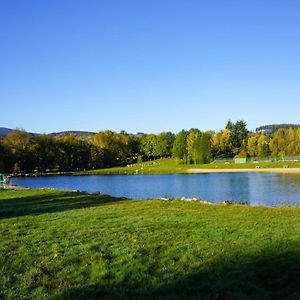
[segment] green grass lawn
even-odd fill
[[[246,169],[244,168],[255,169],[256,167],[265,168],[282,168],[287,165],[291,168],[300,168],[300,161],[294,162],[296,161],[283,162],[285,161],[277,162],[268,162],[252,163],[252,162],[241,164],[236,164],[232,162],[229,163],[221,162],[206,164],[190,165],[178,164],[176,159],[168,158],[170,159],[160,159],[153,161],[144,162],[131,165],[128,167],[119,167],[104,169],[94,170],[85,172],[85,174],[103,175],[118,174],[136,174],[134,173],[143,174],[163,174],[182,173],[186,173],[188,169],[198,169],[196,168],[205,169]]]
[[[207,205],[196,202],[149,200],[140,201],[111,198],[107,196],[91,195],[51,190],[0,191],[0,299],[300,299],[300,208],[271,208],[228,205]]]

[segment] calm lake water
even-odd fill
[[[190,198],[194,197],[217,203],[225,200],[246,201],[251,205],[280,206],[284,204],[296,204],[300,205],[300,175],[292,174],[242,173],[220,173],[216,174],[186,174],[164,175],[108,175],[86,176],[62,176],[40,177],[13,178],[13,184],[34,188],[47,187],[62,189],[73,189],[90,192],[99,192],[113,196],[144,199],[163,197],[185,197]]]

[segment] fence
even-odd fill
[[[271,162],[290,161],[300,161],[300,156],[286,156],[284,157],[251,157],[247,158],[247,162],[251,162],[255,163],[260,162]],[[218,159],[214,159],[211,163],[234,163],[236,159],[232,158],[216,158]]]

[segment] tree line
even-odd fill
[[[159,134],[147,134],[135,135],[124,132],[117,133],[107,130],[88,137],[79,137],[73,134],[61,137],[46,135],[33,135],[21,130],[15,130],[7,134],[4,138],[0,139],[0,172],[11,173],[24,173],[56,171],[79,171],[125,165],[143,161],[174,157],[178,163],[194,164],[209,163],[212,159],[239,157],[280,157],[300,155],[300,128],[280,128],[273,135],[262,132],[252,133],[248,131],[246,123],[242,121],[233,122],[228,121],[224,129],[217,132],[211,131],[202,132],[198,129],[183,130],[176,134],[169,132],[163,132]]]
[[[288,124],[284,123],[282,124],[276,124],[264,125],[257,128],[256,127],[256,132],[263,132],[271,134],[274,134],[277,130],[281,128],[287,129],[294,128],[292,129],[300,128],[300,124]]]

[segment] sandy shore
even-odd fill
[[[187,173],[251,173],[283,173],[296,174],[300,174],[300,168],[252,168],[250,169],[189,169],[188,168]]]

